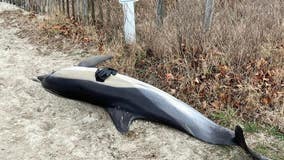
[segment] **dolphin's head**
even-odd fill
[[[86,80],[93,80],[94,78],[94,74],[95,74],[97,69],[95,66],[113,57],[112,55],[95,55],[97,56],[93,56],[82,61],[76,66],[63,69],[55,72],[55,71],[49,74],[42,75],[32,79],[33,80],[37,82],[44,82],[44,80],[51,76],[55,76],[56,77],[73,79]]]
[[[36,81],[40,83],[45,90],[56,95],[57,95],[69,98],[82,99],[82,95],[86,94],[82,90],[82,86],[85,86],[86,81],[96,83],[95,76],[96,70],[98,69],[94,68],[91,68],[76,66],[73,67],[70,67],[51,72],[51,73],[38,76],[34,79]]]
[[[95,80],[95,74],[97,70],[97,68],[91,68],[75,66],[76,67],[71,67],[62,69],[57,71],[52,71],[52,72],[48,74],[44,74],[31,79],[33,80],[33,81],[42,83],[47,82],[47,79],[52,78],[72,79],[81,80],[87,80],[91,81]]]
[[[41,83],[45,81],[43,80],[45,80],[49,77],[53,75],[56,71],[52,71],[51,73],[45,74],[35,77],[37,78],[32,79],[37,82],[41,82]]]

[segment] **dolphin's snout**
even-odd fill
[[[37,77],[37,79],[41,82],[50,75],[47,74],[46,75],[42,75]]]
[[[48,77],[48,75],[40,75],[42,76],[38,76],[30,79],[36,82],[41,83],[44,79]]]

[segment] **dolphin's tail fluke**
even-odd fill
[[[257,152],[255,152],[248,147],[245,141],[245,138],[244,137],[242,128],[240,126],[236,126],[235,129],[235,137],[233,141],[239,146],[244,149],[246,153],[250,155],[254,160],[269,160],[268,158],[256,153]]]

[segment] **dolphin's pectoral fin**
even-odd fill
[[[92,56],[82,61],[78,64],[78,66],[87,67],[96,67],[96,65],[105,61],[112,58],[114,56],[108,55],[100,55],[96,56]]]
[[[137,116],[132,113],[123,110],[118,107],[109,107],[106,109],[110,116],[112,120],[115,125],[115,126],[119,132],[124,133],[128,132],[129,128],[129,126],[133,120],[137,119],[140,116]]]

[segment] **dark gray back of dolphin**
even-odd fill
[[[109,59],[113,58],[113,56],[111,55],[94,55],[96,56],[92,56],[82,61],[78,64],[78,66],[85,67],[95,67],[100,63],[101,63]]]

